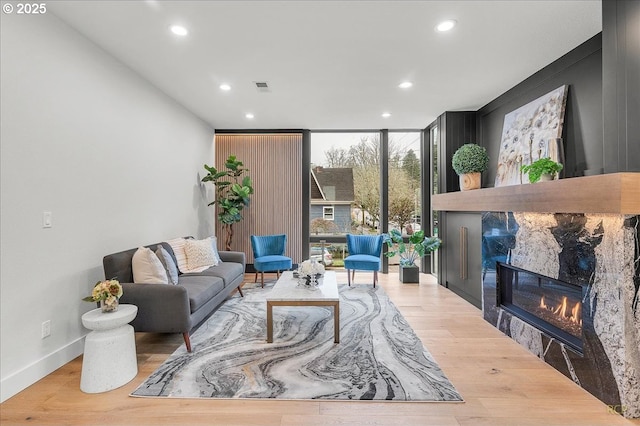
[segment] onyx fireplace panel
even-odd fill
[[[482,230],[483,266],[483,318],[518,343],[605,403],[626,417],[640,417],[640,334],[640,215],[568,214],[508,212],[484,212]]]
[[[519,268],[514,267],[498,261],[496,267],[497,305],[547,334],[551,337],[560,340],[582,355],[582,302],[584,295],[582,286],[564,282]]]

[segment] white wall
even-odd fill
[[[5,400],[80,354],[87,330],[82,327],[80,315],[96,306],[81,300],[98,280],[103,279],[102,258],[105,254],[182,235],[206,236],[214,233],[212,208],[205,205],[213,196],[211,189],[200,184],[204,163],[214,163],[213,138],[214,130],[118,61],[52,15],[35,16],[1,14],[1,279],[0,283],[1,341],[1,400]],[[53,212],[53,227],[47,230],[42,227],[43,210]],[[41,323],[51,319],[51,336],[41,340]]]

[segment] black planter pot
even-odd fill
[[[419,283],[419,266],[399,266],[399,275],[401,283]]]

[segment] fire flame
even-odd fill
[[[568,313],[569,308],[568,306],[567,297],[563,296],[561,304],[555,308],[547,305],[544,300],[544,296],[541,296],[540,303],[539,307],[545,309],[552,311],[554,315],[558,316],[562,319],[582,326],[581,311],[581,306],[580,301],[576,303],[573,308],[570,309],[570,313]]]

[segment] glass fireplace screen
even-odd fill
[[[582,348],[582,325],[583,319],[582,310],[583,290],[582,286],[571,284],[498,262],[497,267],[498,305],[518,317],[551,336],[560,340],[581,352]]]

